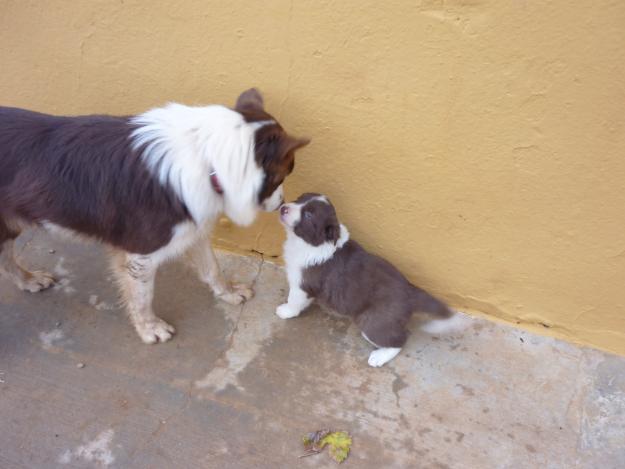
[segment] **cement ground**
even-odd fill
[[[88,244],[67,244],[42,235],[30,235],[22,257],[27,265],[51,270],[61,281],[54,289],[36,294],[22,293],[3,279],[0,283],[0,468],[297,468],[337,466],[324,454],[302,458],[301,435],[322,428],[350,431],[354,440],[345,468],[625,468],[625,359],[478,319],[467,318],[457,332],[439,336],[427,335],[414,324],[412,337],[400,355],[382,369],[372,369],[365,363],[371,349],[348,320],[334,317],[314,306],[299,318],[284,321],[275,316],[274,309],[287,296],[283,269],[257,258],[220,253],[222,267],[229,277],[255,284],[256,298],[237,308],[214,300],[211,294],[184,265],[176,263],[164,267],[158,276],[155,311],[177,328],[177,335],[169,343],[150,346],[142,344],[119,307],[102,249]]]

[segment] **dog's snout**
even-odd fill
[[[282,205],[280,208],[280,214],[283,216],[287,215],[289,211],[289,209],[287,205]]]

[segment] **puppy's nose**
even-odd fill
[[[280,208],[280,214],[283,216],[287,215],[289,211],[289,209],[287,205],[282,205]]]

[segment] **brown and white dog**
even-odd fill
[[[251,225],[259,210],[274,211],[283,203],[282,183],[294,167],[294,151],[308,144],[309,140],[290,137],[273,117],[264,110],[262,96],[252,88],[240,95],[234,109],[218,105],[199,107],[171,104],[131,117],[92,116],[58,117],[14,108],[0,107],[0,271],[21,289],[35,292],[49,287],[54,281],[51,275],[40,271],[30,272],[18,264],[13,253],[13,242],[25,227],[36,225],[53,232],[77,234],[103,242],[113,248],[113,268],[134,327],[145,344],[171,339],[175,329],[153,313],[152,304],[155,273],[161,263],[189,251],[202,281],[209,284],[218,298],[235,305],[251,298],[253,293],[249,286],[228,284],[223,278],[210,244],[210,233],[215,220],[223,212],[238,225]]]
[[[334,207],[326,197],[320,194],[308,193],[299,197],[295,202],[283,205],[280,210],[280,219],[287,233],[284,251],[289,287],[288,301],[277,308],[276,314],[283,319],[296,317],[316,299],[337,313],[350,316],[360,328],[364,338],[378,349],[370,354],[368,364],[374,367],[380,367],[395,357],[407,340],[406,324],[414,312],[429,313],[429,319],[448,319],[453,313],[446,305],[426,292],[411,284],[395,267],[385,260],[369,253],[355,241],[351,240],[347,228],[338,221]]]

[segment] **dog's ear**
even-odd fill
[[[290,152],[293,152],[304,147],[309,144],[311,140],[307,138],[295,138],[287,135],[281,139],[281,151],[282,155],[286,155]]]
[[[235,108],[238,111],[260,111],[264,110],[264,103],[263,98],[259,91],[255,88],[252,88],[246,91],[245,91],[238,97]]]
[[[330,224],[325,227],[325,236],[327,241],[332,241],[335,245],[340,236],[340,228],[338,224],[332,223],[334,224]]]

